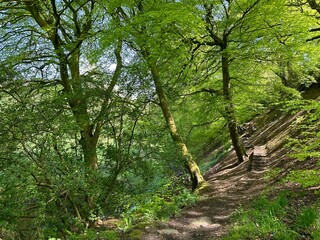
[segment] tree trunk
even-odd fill
[[[200,187],[204,185],[205,181],[197,164],[194,160],[187,147],[183,139],[178,132],[177,127],[175,123],[174,118],[169,106],[169,103],[165,94],[161,83],[158,69],[155,63],[151,62],[148,62],[156,89],[156,92],[160,101],[160,106],[170,132],[172,139],[182,155],[185,160],[185,164],[188,171],[190,175],[192,182],[192,189],[195,190]],[[145,56],[146,60],[149,56]]]
[[[244,149],[243,144],[240,138],[237,127],[237,121],[235,115],[235,111],[230,90],[230,81],[229,64],[229,60],[228,53],[223,51],[227,48],[223,48],[225,49],[222,49],[222,60],[221,58],[222,63],[223,85],[223,94],[225,102],[225,117],[228,123],[229,134],[237,156],[239,165],[242,161],[243,163],[245,154],[246,154]]]
[[[99,134],[94,132],[94,126],[91,124],[90,119],[88,112],[88,108],[86,98],[83,93],[83,85],[81,81],[80,70],[80,45],[73,53],[70,58],[68,65],[70,70],[71,78],[66,81],[70,81],[73,87],[73,91],[67,95],[69,95],[68,102],[70,106],[76,121],[80,129],[81,138],[80,143],[83,153],[84,161],[90,169],[96,170],[98,166],[98,161],[96,149],[99,136]]]
[[[81,135],[80,144],[82,148],[84,157],[84,160],[87,166],[91,169],[95,170],[98,168],[97,147],[98,136],[95,136],[92,132],[92,125],[88,125],[90,126],[86,126],[84,130],[81,130]]]
[[[174,118],[169,106],[169,103],[163,89],[158,68],[156,64],[150,57],[152,57],[147,48],[145,43],[140,43],[141,51],[142,55],[146,61],[148,63],[156,89],[156,92],[160,102],[160,106],[164,117],[166,121],[171,136],[173,141],[178,148],[183,157],[185,161],[185,165],[190,175],[192,183],[192,189],[194,190],[198,189],[203,186],[205,186],[206,181],[204,179],[198,166],[192,157],[183,139],[178,132],[174,119]],[[141,0],[138,5],[139,12],[143,13],[144,12]],[[141,37],[149,36],[147,34],[143,35],[142,33]],[[143,28],[142,32],[145,33]]]
[[[39,6],[31,1],[24,1],[27,9],[38,24],[48,35],[48,39],[51,41],[57,55],[57,58],[59,62],[59,67],[62,87],[63,86],[67,101],[71,109],[77,123],[80,129],[81,138],[80,142],[83,152],[84,160],[91,169],[97,169],[97,155],[96,151],[97,141],[99,137],[99,131],[95,131],[91,124],[88,112],[88,108],[85,96],[83,94],[79,66],[80,68],[80,50],[82,42],[81,35],[85,35],[90,29],[92,21],[91,20],[91,15],[89,14],[82,29],[76,28],[74,35],[76,40],[74,42],[75,48],[70,50],[69,54],[65,53],[65,49],[67,49],[66,44],[59,35],[58,28],[64,28],[60,25],[55,25],[60,17],[55,11],[52,16],[52,22],[45,19],[41,13]],[[51,8],[55,9],[54,3]],[[77,25],[77,22],[72,22],[76,25]]]

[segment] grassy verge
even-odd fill
[[[283,191],[275,197],[262,196],[255,200],[248,208],[239,210],[233,217],[233,227],[227,235],[221,239],[226,240],[236,240],[240,239],[253,240],[260,239],[267,240],[271,239],[278,240],[313,239],[320,239],[320,214],[319,203],[317,194],[304,191],[293,192]]]

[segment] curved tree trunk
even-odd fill
[[[164,117],[171,135],[172,139],[182,155],[185,161],[185,165],[190,175],[192,182],[192,189],[195,190],[200,187],[204,185],[205,181],[197,164],[194,160],[187,147],[183,139],[179,133],[176,126],[173,115],[170,109],[168,100],[162,86],[158,69],[155,63],[148,61],[151,72],[156,89],[156,92],[160,101],[160,106]],[[146,60],[149,56],[145,56]]]
[[[187,147],[183,139],[180,135],[177,129],[172,112],[171,112],[169,103],[165,93],[163,89],[162,84],[160,78],[159,70],[156,63],[149,57],[152,57],[144,41],[136,44],[141,48],[140,50],[143,57],[148,64],[156,88],[156,92],[160,102],[160,106],[164,117],[166,121],[169,131],[173,141],[179,150],[185,161],[185,165],[190,175],[192,182],[192,189],[195,190],[205,185],[206,181],[205,181],[197,164],[194,160]],[[142,30],[139,34],[142,39],[148,37],[145,33],[145,26],[142,26],[141,30]],[[145,13],[142,5],[142,1],[140,1],[137,6],[140,13]]]
[[[244,157],[246,153],[239,135],[237,127],[237,121],[235,115],[235,111],[230,90],[230,81],[229,64],[229,60],[228,53],[223,51],[225,48],[222,51],[222,56],[221,60],[222,64],[223,86],[223,94],[225,102],[225,117],[228,123],[229,134],[237,156],[239,164],[243,162],[244,161]]]

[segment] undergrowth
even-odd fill
[[[164,221],[175,215],[180,212],[182,208],[188,205],[195,203],[197,196],[191,193],[185,189],[179,189],[176,193],[171,190],[164,190],[153,193],[137,195],[133,197],[128,198],[126,204],[126,209],[121,215],[122,220],[118,227],[125,232],[131,229],[134,225],[146,223],[158,220]]]
[[[164,186],[155,192],[151,191],[148,193],[144,193],[132,195],[128,195],[127,197],[119,199],[118,203],[121,213],[118,217],[118,221],[116,223],[116,229],[100,230],[102,229],[89,229],[82,234],[70,235],[69,240],[88,240],[97,239],[102,240],[106,239],[111,240],[116,240],[125,239],[136,240],[141,239],[143,232],[141,229],[145,226],[150,224],[158,220],[165,221],[177,214],[185,207],[193,204],[197,201],[198,197],[196,194],[192,193],[179,184],[176,186],[171,183]]]
[[[318,207],[318,203],[316,200],[311,203],[302,201],[301,193],[290,192],[284,191],[275,198],[271,199],[266,196],[261,196],[257,199],[247,208],[243,208],[237,211],[232,220],[233,226],[228,235],[221,238],[224,240],[236,240],[240,239],[253,240],[261,239],[262,240],[267,240],[271,239],[278,240],[320,239],[320,210]]]

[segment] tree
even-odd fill
[[[170,108],[170,104],[164,89],[159,66],[160,62],[164,62],[167,61],[168,56],[161,54],[160,46],[155,42],[160,39],[155,40],[160,35],[156,36],[157,32],[156,26],[150,26],[151,22],[145,19],[150,16],[155,19],[161,15],[152,16],[155,12],[154,8],[161,9],[159,8],[164,7],[164,11],[172,11],[173,6],[163,3],[159,3],[159,5],[151,7],[150,12],[147,10],[150,6],[140,0],[135,6],[129,6],[131,9],[127,11],[127,6],[119,6],[119,12],[121,15],[125,25],[130,28],[130,33],[133,35],[128,37],[129,46],[133,48],[143,59],[146,63],[149,69],[159,101],[159,105],[161,109],[169,131],[173,141],[179,150],[185,161],[185,165],[189,172],[192,182],[192,186],[193,190],[204,185],[205,181],[198,166],[194,160],[177,128],[173,114]],[[162,21],[167,23],[167,21],[174,23],[174,21],[167,18],[167,12],[163,17],[167,19],[158,19],[155,21]],[[149,35],[153,35],[154,39],[149,42],[147,39]],[[170,33],[172,30],[168,28],[167,32]],[[178,12],[174,11],[175,15]]]
[[[83,3],[77,2],[72,2],[59,6],[53,0],[49,6],[39,1],[32,2],[28,1],[24,1],[25,7],[39,26],[45,33],[53,46],[59,64],[60,80],[67,98],[68,103],[79,127],[81,135],[80,143],[84,154],[84,160],[91,169],[96,169],[98,164],[96,148],[103,122],[102,117],[111,96],[111,93],[119,77],[122,68],[121,49],[121,39],[118,43],[115,52],[117,62],[117,66],[109,86],[106,92],[104,101],[100,112],[94,122],[90,120],[88,105],[87,101],[83,95],[83,85],[80,73],[80,66],[81,46],[84,40],[91,35],[92,23],[94,18],[93,14],[95,9],[95,1],[87,1]],[[65,17],[72,20],[68,23],[64,22]]]
[[[49,49],[47,53],[51,58],[51,60],[41,56],[37,60],[44,63],[38,67],[42,69],[53,62],[59,73],[59,79],[57,82],[63,87],[63,98],[66,100],[75,119],[81,136],[80,142],[83,152],[84,160],[90,169],[97,169],[98,163],[96,148],[102,127],[105,123],[104,117],[112,94],[112,91],[121,73],[122,65],[122,59],[121,55],[122,43],[121,39],[117,39],[114,48],[114,53],[116,60],[116,67],[103,97],[99,112],[93,117],[89,101],[85,95],[86,82],[80,71],[81,63],[84,59],[83,53],[83,46],[87,40],[98,34],[100,30],[93,27],[94,22],[97,18],[96,1],[50,1],[38,1],[24,1],[18,2],[2,3],[4,11],[4,19],[7,24],[14,24],[16,20],[22,22],[21,24],[27,27],[26,33],[31,32],[25,36],[30,45],[37,44],[38,39],[34,39],[34,34],[43,41],[43,45]],[[3,43],[8,42],[11,38],[12,33],[8,32],[5,38],[2,39]],[[44,79],[41,81],[53,81],[53,79]],[[21,34],[18,29],[14,34]]]
[[[122,39],[114,35],[114,41],[106,47],[113,52],[115,68],[112,72],[107,70],[102,74],[90,74],[84,71],[84,62],[88,61],[85,49],[90,46],[92,38],[100,39],[101,26],[94,21],[102,20],[95,1],[27,1],[8,1],[0,3],[2,23],[1,28],[2,33],[1,37],[2,55],[1,72],[8,72],[1,78],[1,92],[6,96],[2,100],[8,105],[1,114],[7,114],[7,118],[4,124],[8,130],[6,134],[11,141],[19,143],[15,150],[19,154],[25,155],[21,160],[22,164],[31,163],[23,177],[24,181],[36,192],[38,207],[44,202],[56,203],[53,208],[61,208],[67,215],[71,213],[84,225],[85,221],[89,221],[90,214],[96,210],[95,202],[99,195],[95,191],[100,188],[99,180],[103,179],[105,185],[109,183],[97,172],[99,160],[97,146],[103,128],[110,120],[108,115],[114,87],[120,77],[122,69]],[[9,113],[15,105],[20,115]],[[47,203],[44,212],[48,211],[53,206]],[[19,183],[20,173],[16,172],[15,176]],[[8,161],[13,167],[18,163]],[[117,18],[110,9],[111,17]],[[65,221],[65,216],[61,216],[60,221]],[[11,121],[16,122],[16,126],[11,125]],[[52,211],[48,215],[55,216]],[[26,209],[30,203],[26,202]],[[63,195],[64,201],[60,200]],[[25,121],[25,125],[20,124]]]
[[[224,116],[227,121],[230,135],[239,163],[243,162],[246,154],[244,147],[238,132],[233,99],[231,90],[232,84],[232,77],[230,74],[230,67],[235,58],[240,57],[233,54],[233,49],[237,47],[241,48],[241,44],[245,44],[241,39],[246,38],[245,36],[252,33],[253,31],[257,31],[256,27],[248,24],[254,14],[257,7],[261,2],[260,0],[253,1],[248,1],[244,2],[234,1],[224,1],[220,3],[208,4],[203,5],[205,17],[204,16],[206,35],[204,42],[202,44],[216,48],[219,53],[217,57],[220,57],[223,92],[223,96],[225,103],[225,109]]]
[[[209,93],[215,97],[223,97],[224,110],[221,114],[226,119],[231,140],[238,159],[238,164],[244,161],[246,154],[241,138],[238,132],[238,122],[234,98],[234,96],[242,92],[236,92],[241,84],[262,86],[266,83],[258,83],[263,79],[263,75],[270,74],[267,69],[258,69],[256,65],[266,65],[270,69],[274,68],[274,63],[280,54],[288,53],[296,47],[299,40],[292,41],[297,35],[298,29],[289,30],[289,26],[293,22],[289,20],[282,22],[282,17],[284,13],[289,15],[288,11],[285,7],[285,1],[272,2],[260,0],[240,1],[234,1],[225,1],[199,2],[200,5],[195,5],[199,18],[203,19],[203,29],[199,31],[200,35],[195,35],[189,39],[190,43],[194,45],[194,55],[198,58],[197,62],[202,62],[206,64],[207,74],[207,81],[212,82],[211,87],[206,84],[206,87],[195,92],[205,92]],[[286,46],[282,45],[284,39],[292,42]],[[288,73],[292,75],[295,71],[292,67]],[[221,85],[217,84],[217,78],[220,78]],[[253,76],[257,79],[255,83]],[[282,76],[282,72],[277,74]],[[261,72],[255,72],[256,69]]]

